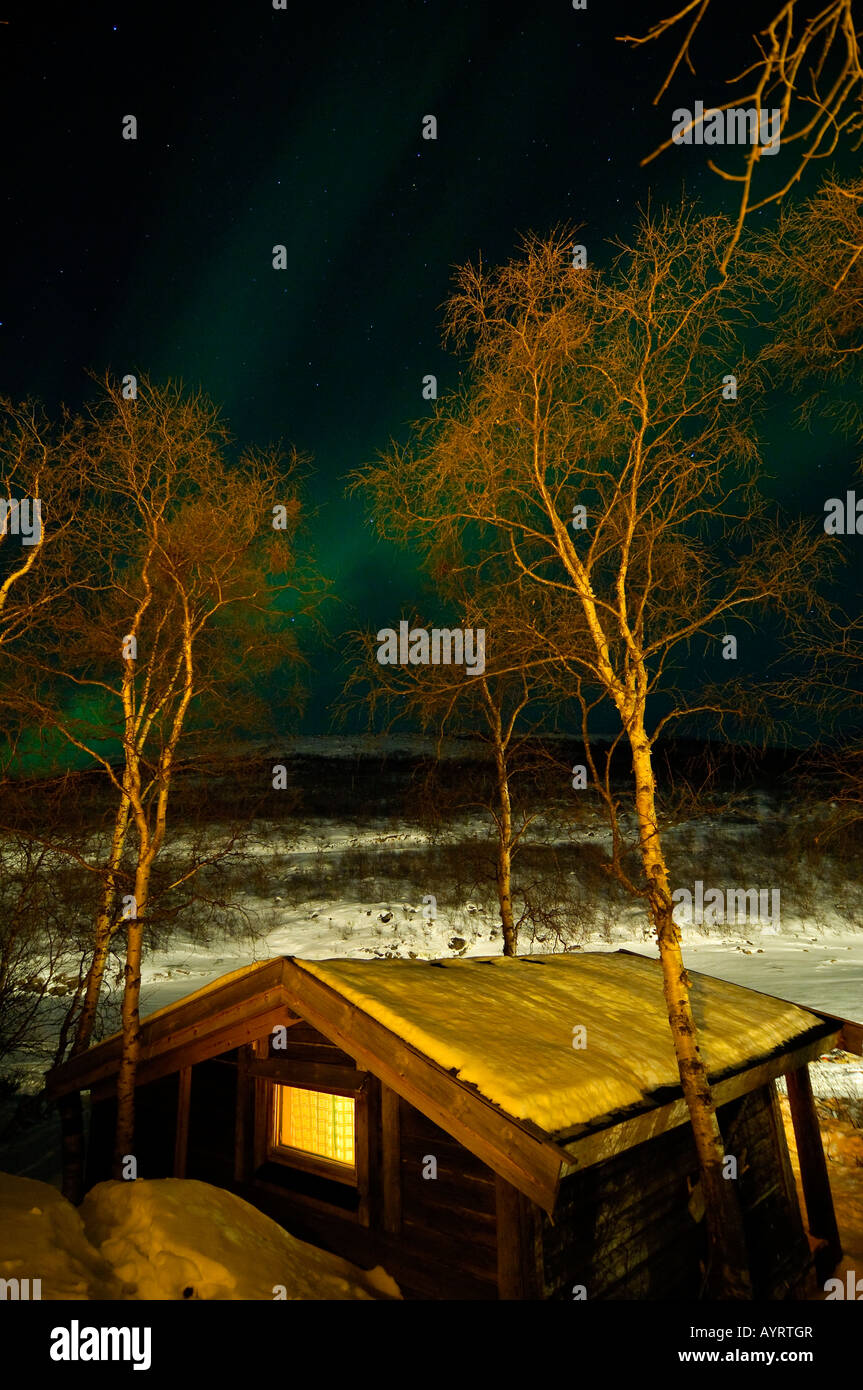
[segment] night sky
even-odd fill
[[[706,169],[705,150],[678,147],[642,170],[638,161],[670,134],[673,108],[724,97],[719,81],[741,67],[750,32],[775,6],[723,0],[722,20],[696,48],[705,76],[682,74],[657,108],[650,104],[676,48],[675,37],[636,50],[614,40],[617,33],[642,33],[675,5],[591,0],[582,12],[566,0],[514,4],[476,0],[272,6],[272,0],[219,4],[159,3],[5,8],[0,33],[3,54],[5,282],[0,303],[1,391],[16,398],[35,393],[53,410],[92,394],[85,369],[178,376],[219,402],[238,440],[262,445],[279,438],[313,455],[314,537],[319,559],[341,602],[329,612],[332,647],[313,651],[313,695],[305,728],[326,729],[326,704],[338,693],[339,630],[394,624],[418,594],[411,557],[374,540],[358,500],[344,498],[345,477],[424,412],[422,377],[434,372],[441,394],[457,380],[458,363],[439,346],[440,311],[454,265],[467,259],[504,260],[527,229],[543,233],[562,220],[582,222],[590,255],[601,259],[603,238],[628,232],[648,194],[675,199],[684,185],[710,208],[734,210],[733,193]],[[792,431],[779,410],[770,435],[767,458],[785,502],[821,511],[831,486],[851,486],[847,449],[813,461],[813,441]],[[287,246],[288,269],[272,269],[272,246]],[[437,141],[421,138],[426,114],[438,118]],[[137,116],[138,140],[122,139],[122,120]]]

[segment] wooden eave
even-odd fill
[[[837,1039],[833,1046],[859,1056],[863,1054],[863,1023],[857,1022],[833,1015],[810,1005],[800,1005],[811,1013],[834,1025],[838,1030]]]
[[[582,1127],[581,1132],[561,1131],[553,1137],[567,1153],[568,1159],[564,1176],[606,1160],[689,1121],[686,1099],[680,1094],[663,1104],[648,1105],[632,1114],[608,1120],[605,1125]],[[795,1044],[760,1062],[731,1072],[716,1080],[711,1080],[711,1091],[717,1108],[770,1082],[777,1077],[797,1070],[830,1049],[837,1046],[841,1032],[835,1020],[813,1029]]]
[[[143,1084],[262,1036],[274,1025],[284,1021],[292,1006],[283,981],[283,958],[275,958],[221,984],[217,982],[191,998],[169,1006],[141,1022],[141,1051],[135,1084]],[[122,1054],[122,1035],[118,1033],[48,1072],[45,1093],[50,1100],[72,1092],[114,1083]]]

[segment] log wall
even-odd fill
[[[497,1299],[497,1248],[496,1177],[493,1171],[403,1100],[399,1104],[401,1214],[397,1256],[401,1274],[392,1271],[406,1297],[429,1299]],[[435,1160],[437,1177],[424,1177],[422,1173],[433,1171],[430,1160]]]
[[[705,1250],[704,1221],[695,1219],[689,1207],[699,1169],[689,1126],[681,1126],[650,1142],[564,1180],[554,1222],[543,1216],[543,1297],[572,1301],[575,1286],[585,1286],[587,1299],[695,1299],[699,1296]],[[755,1297],[772,1299],[788,1297],[806,1276],[810,1257],[795,1192],[789,1189],[785,1143],[772,1118],[772,1083],[720,1109],[718,1116],[728,1152],[737,1158],[739,1193],[743,1209]]]

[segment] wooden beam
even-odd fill
[[[252,1131],[253,1135],[252,1152],[252,1165],[253,1175],[266,1162],[273,1129],[273,1110],[272,1106],[273,1084],[267,1077],[250,1078],[251,1100],[253,1114]],[[265,1060],[269,1048],[266,1039],[260,1037],[253,1042],[254,1056],[256,1060]]]
[[[535,1300],[543,1297],[542,1247],[540,1230],[541,1214],[532,1202],[498,1175],[496,1181],[496,1218],[498,1297],[502,1300]]]
[[[285,980],[295,1010],[417,1109],[551,1214],[555,1205],[562,1166],[567,1155],[537,1127],[514,1118],[463,1083],[297,963],[287,957]]]
[[[142,1041],[141,1063],[155,1062],[167,1055],[182,1058],[186,1051],[197,1049],[221,1033],[247,1021],[276,1012],[281,1016],[285,1012],[284,993],[279,985],[237,1002],[230,1009],[216,1011],[204,1018],[184,1027],[178,1018],[177,1025],[168,1038],[155,1044],[145,1035]]]
[[[185,1065],[192,1065],[229,1051],[265,1036],[281,1021],[283,1005],[278,1005],[261,1014],[255,1014],[239,1022],[229,1023],[193,1045],[188,1044],[177,1052],[164,1053],[151,1060],[142,1062],[138,1075],[142,1084],[168,1074]]]
[[[863,1024],[849,1020],[842,1020],[842,1026],[840,1038],[836,1046],[854,1054],[863,1056]]]
[[[786,1081],[808,1219],[808,1229],[812,1236],[825,1242],[824,1246],[815,1251],[816,1272],[821,1282],[829,1276],[841,1258],[842,1251],[808,1066],[786,1073]]]
[[[776,1084],[772,1082],[769,1087],[770,1104],[769,1111],[769,1119],[771,1131],[778,1158],[781,1181],[789,1207],[796,1232],[802,1237],[804,1230],[799,1198],[791,1164]]]
[[[186,1172],[188,1141],[192,1067],[188,1066],[181,1068],[179,1073],[173,1175],[176,1178],[185,1178]]]
[[[571,1158],[567,1173],[578,1171],[601,1162],[690,1121],[690,1114],[685,1100],[680,1097],[662,1106],[649,1108],[630,1118],[596,1131],[568,1139],[558,1135],[557,1141]],[[757,1088],[821,1055],[827,1045],[832,1047],[836,1034],[835,1030],[811,1040],[803,1046],[712,1085],[711,1090],[717,1108]]]
[[[519,1199],[522,1194],[498,1174],[496,1181],[497,1251],[498,1297],[502,1300],[520,1300],[524,1298],[523,1287],[523,1267],[519,1213]]]
[[[401,1229],[401,1149],[400,1096],[388,1086],[381,1084],[381,1126],[382,1142],[381,1161],[382,1183],[382,1221],[384,1232],[389,1235],[398,1236]]]
[[[355,1162],[356,1186],[358,1197],[357,1220],[362,1226],[369,1227],[371,1223],[371,1184],[370,1157],[370,1099],[369,1088],[364,1086],[355,1098]],[[373,1120],[377,1120],[376,1113]]]
[[[800,1005],[809,1011],[838,1026],[840,1031],[839,1036],[834,1046],[857,1055],[863,1055],[863,1024],[824,1012],[824,1011],[808,1005]]]
[[[252,1176],[254,1113],[253,1088],[249,1075],[249,1064],[254,1058],[254,1043],[248,1043],[238,1048],[238,1060],[236,1094],[234,1147],[234,1176],[237,1183],[250,1181]]]
[[[204,990],[143,1020],[141,1027],[142,1060],[153,1060],[168,1052],[173,1053],[188,1045],[196,1045],[224,1027],[281,1004],[283,1010],[282,1023],[294,1018],[282,983],[283,959],[278,958]],[[46,1094],[52,1098],[75,1090],[90,1089],[118,1070],[122,1051],[122,1036],[118,1033],[50,1071],[46,1081]],[[159,1072],[164,1074],[179,1067],[174,1066]]]
[[[255,1060],[249,1064],[248,1071],[251,1076],[266,1077],[283,1084],[309,1088],[320,1088],[351,1096],[361,1092],[370,1073],[353,1067],[302,1061],[287,1058],[270,1058],[263,1060]]]
[[[283,1005],[266,1013],[253,1016],[237,1024],[229,1024],[192,1045],[188,1044],[177,1052],[167,1052],[140,1063],[136,1077],[136,1085],[142,1085],[180,1070],[183,1066],[195,1064],[252,1042],[265,1035],[281,1021]],[[91,1085],[91,1095],[100,1099],[114,1095],[116,1087],[116,1068],[105,1079]]]

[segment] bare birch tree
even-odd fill
[[[446,737],[468,732],[486,747],[493,770],[493,796],[478,801],[474,790],[459,797],[459,805],[480,808],[493,821],[495,852],[494,877],[500,916],[504,955],[517,955],[519,923],[514,904],[513,860],[535,816],[516,804],[514,786],[546,763],[536,747],[538,710],[558,687],[550,678],[550,669],[557,659],[544,638],[541,652],[528,645],[523,605],[549,604],[546,594],[523,596],[521,577],[489,572],[487,565],[479,575],[474,565],[450,555],[444,558],[434,536],[426,536],[430,549],[424,560],[433,577],[440,601],[458,614],[460,629],[483,633],[483,669],[475,673],[460,665],[382,664],[378,661],[379,640],[367,632],[353,635],[353,667],[345,687],[344,710],[363,703],[373,724],[381,707],[387,729],[400,719],[416,722],[424,731],[433,730],[439,743]],[[409,622],[409,631],[423,627],[417,617]],[[545,634],[549,625],[539,624]]]
[[[783,147],[792,149],[790,168],[781,159],[783,174],[768,182],[773,155],[764,163],[762,146],[755,139],[748,144],[736,170],[708,160],[711,170],[740,191],[738,212],[720,263],[725,272],[741,237],[747,216],[784,199],[814,163],[832,157],[844,137],[859,143],[863,126],[863,69],[855,0],[784,0],[764,27],[752,35],[752,51],[740,71],[724,80],[735,89],[730,99],[706,110],[691,121],[688,133],[698,139],[715,113],[752,108],[758,111],[777,110]],[[657,105],[683,67],[695,76],[694,47],[698,38],[707,40],[711,17],[725,28],[731,21],[726,6],[706,0],[690,0],[677,11],[654,23],[645,35],[619,35],[620,41],[636,46],[657,42],[674,30],[683,36],[654,101]],[[673,145],[671,137],[640,161],[644,166]]]
[[[833,431],[857,449],[863,441],[863,335],[863,178],[843,180],[830,173],[810,199],[784,205],[777,225],[760,234],[750,254],[771,310],[768,362],[778,384],[794,393],[800,425],[808,431]],[[829,483],[826,468],[821,474],[825,491],[819,520],[828,538],[833,582],[828,594],[812,613],[801,609],[789,635],[787,661],[790,673],[776,685],[777,701],[808,713],[819,734],[807,760],[818,773],[829,773],[832,811],[818,837],[822,842],[835,833],[857,827],[863,818],[863,741],[859,732],[863,685],[863,619],[860,615],[859,569],[853,567],[863,529],[863,488],[848,487],[849,482],[863,478],[859,457],[846,476]]]
[[[0,723],[7,734],[11,733],[14,711],[20,708],[18,675],[2,660],[24,641],[38,642],[40,629],[49,621],[51,607],[76,584],[76,577],[65,542],[76,527],[83,479],[68,446],[68,421],[54,427],[37,401],[17,403],[0,398]]]
[[[458,540],[470,529],[482,537],[481,553],[507,558],[513,575],[578,606],[587,636],[572,643],[566,659],[612,704],[631,755],[644,894],[658,945],[671,1033],[699,1161],[708,1235],[707,1285],[716,1297],[747,1298],[751,1290],[740,1207],[732,1184],[722,1178],[724,1146],[694,1017],[656,806],[654,741],[671,722],[722,711],[722,701],[678,698],[664,709],[662,698],[692,668],[698,689],[705,649],[745,632],[766,605],[781,611],[805,602],[817,548],[803,528],[784,530],[775,523],[759,490],[759,455],[753,421],[760,381],[739,340],[751,286],[722,270],[731,224],[685,208],[644,217],[633,245],[620,245],[607,272],[585,267],[577,235],[566,228],[545,239],[527,237],[521,255],[496,270],[468,265],[459,271],[445,317],[448,339],[468,357],[464,386],[418,426],[407,445],[396,445],[361,473],[381,533],[406,540],[431,534]]]
[[[133,399],[106,377],[100,398],[74,425],[73,447],[89,483],[81,516],[78,561],[89,577],[71,593],[54,627],[54,645],[47,657],[29,656],[52,694],[42,714],[54,718],[56,733],[102,768],[116,796],[111,843],[102,869],[104,887],[93,939],[93,954],[72,1048],[76,1054],[89,1044],[109,949],[116,933],[125,933],[125,982],[122,1007],[123,1051],[119,1075],[115,1171],[120,1176],[124,1156],[133,1153],[134,1087],[140,1048],[139,1009],[142,951],[154,865],[165,843],[171,792],[182,744],[228,737],[249,715],[249,688],[283,665],[295,665],[299,655],[289,615],[279,611],[279,600],[290,595],[298,612],[310,606],[313,586],[296,563],[295,542],[301,510],[297,491],[303,460],[273,451],[230,458],[228,434],[213,404],[173,382],[161,387],[142,376]]]

